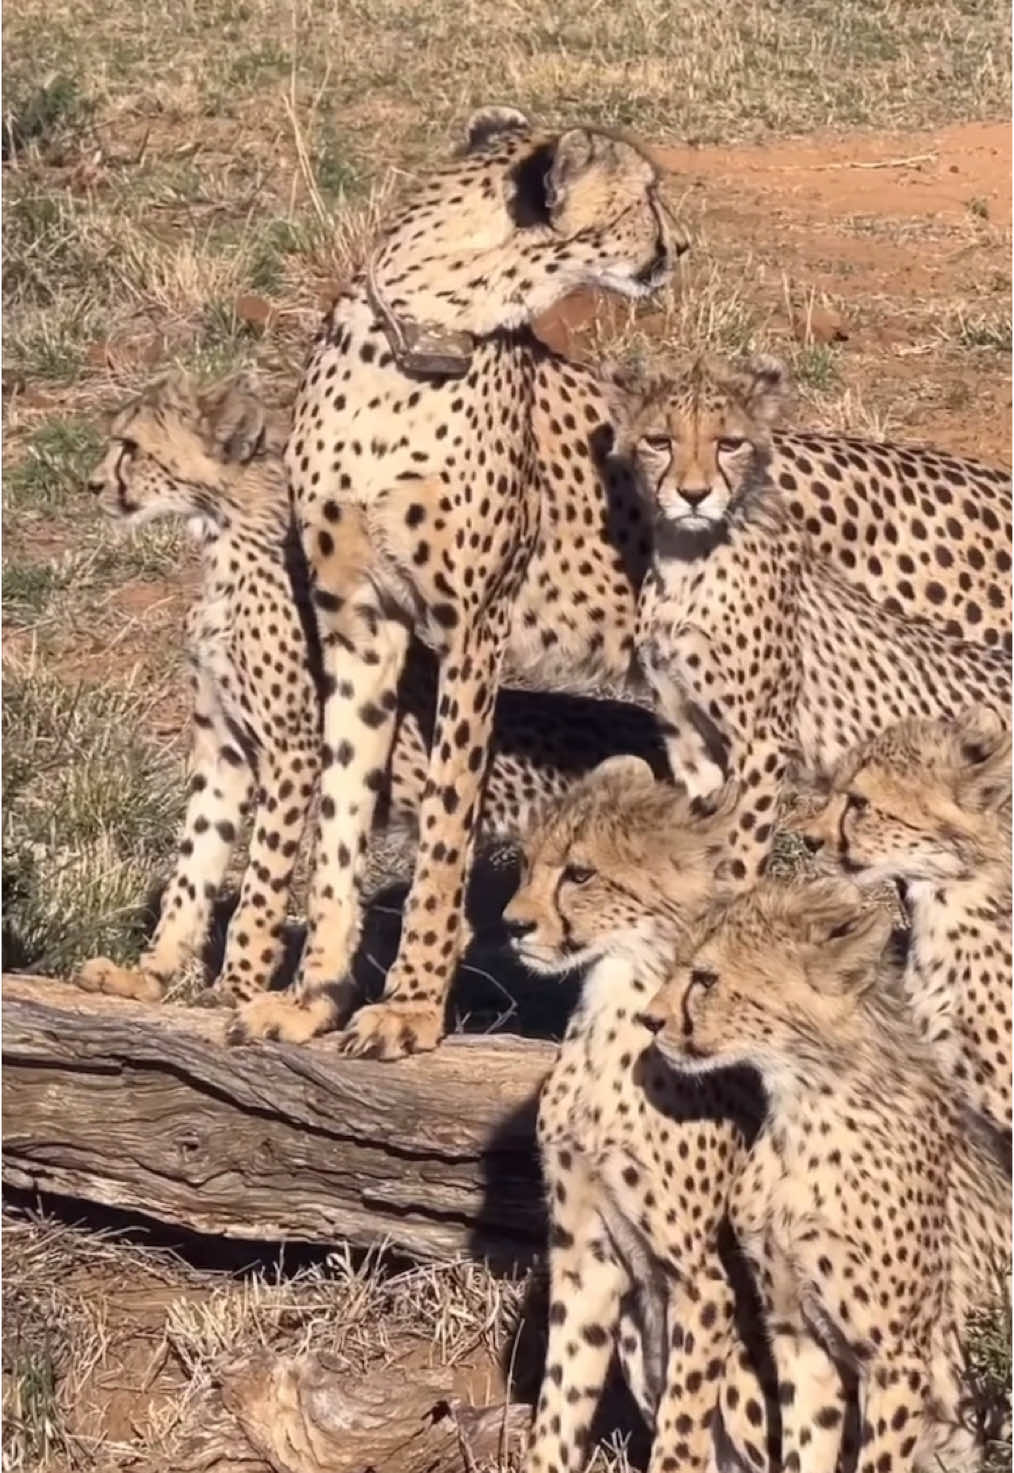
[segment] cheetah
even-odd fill
[[[439,694],[420,820],[417,855],[401,942],[380,1003],[360,1009],[342,1037],[346,1052],[390,1057],[435,1046],[443,1031],[445,998],[463,943],[462,907],[501,671],[519,585],[537,542],[540,510],[533,418],[540,356],[529,323],[577,286],[594,286],[639,299],[662,284],[684,242],[661,204],[657,169],[638,146],[590,127],[540,132],[514,109],[484,110],[472,118],[460,156],[417,184],[411,198],[389,223],[367,267],[335,303],[312,348],[299,391],[286,458],[321,637],[324,689],[320,817],[308,907],[308,936],[292,1012],[299,1037],[347,1018],[355,1001],[348,971],[359,933],[358,885],[371,818],[393,736],[398,678],[414,631],[439,660]],[[293,1019],[275,1012],[271,1026],[290,1037]]]
[[[610,395],[596,373],[550,352],[529,329],[528,318],[581,278],[633,295],[651,287],[688,243],[658,203],[655,174],[637,149],[594,130],[546,133],[514,109],[488,109],[474,116],[460,157],[426,180],[389,226],[371,265],[328,315],[310,356],[288,452],[329,665],[324,808],[307,947],[296,1007],[271,1025],[298,1038],[346,1022],[352,999],[345,981],[359,926],[356,876],[390,732],[392,688],[411,621],[441,657],[444,688],[409,916],[383,1007],[362,1012],[346,1035],[347,1047],[392,1058],[438,1041],[443,1002],[461,945],[461,878],[467,866],[476,780],[486,761],[489,701],[499,660],[528,684],[629,677],[638,592],[650,559],[652,530],[628,463],[615,454]],[[770,470],[794,520],[809,527],[821,553],[890,608],[927,615],[957,633],[993,646],[1010,638],[1009,478],[1004,472],[929,450],[868,444],[847,436],[774,434]],[[461,600],[484,616],[482,643],[460,651],[473,619],[459,614]]]
[[[318,777],[320,729],[320,653],[301,547],[293,532],[283,451],[289,420],[268,406],[250,375],[237,376],[199,394],[188,378],[177,374],[164,376],[114,416],[107,450],[88,483],[104,513],[130,528],[166,516],[183,519],[201,549],[201,591],[187,618],[186,642],[193,689],[189,796],[176,862],[153,938],[136,968],[124,968],[103,957],[86,962],[77,978],[86,988],[155,1001],[207,940],[212,908],[246,819],[253,816],[252,838],[237,908],[230,923],[217,991],[225,1002],[273,1004],[256,997],[280,967],[288,889]],[[525,825],[529,814],[611,753],[635,751],[662,777],[668,773],[663,743],[651,712],[625,702],[503,689],[497,699],[492,762],[483,798],[482,832],[491,836]],[[413,828],[423,792],[437,687],[431,654],[414,643],[399,684],[395,739],[377,817],[390,827]],[[247,1037],[238,1019],[231,1032],[233,1042]]]
[[[978,709],[949,720],[911,720],[878,733],[845,754],[824,787],[824,806],[791,826],[805,838],[810,848],[831,856],[860,882],[901,881],[911,938],[903,986],[915,1016],[971,1105],[1010,1137],[1011,1114],[1011,737],[998,716]]]
[[[166,517],[184,518],[201,551],[201,595],[187,615],[186,642],[193,692],[189,792],[175,869],[167,887],[155,933],[137,968],[124,969],[102,957],[84,963],[77,980],[88,989],[155,1000],[206,940],[213,906],[244,820],[252,816],[252,836],[239,901],[230,923],[218,989],[225,1000],[242,1001],[270,979],[282,957],[285,902],[318,767],[319,702],[307,653],[313,618],[299,587],[282,453],[287,424],[267,411],[252,379],[240,376],[199,396],[185,376],[170,373],[113,417],[107,450],[88,483],[104,512],[131,527]]]
[[[667,724],[671,763],[693,792],[706,793],[732,775],[744,793],[733,843],[735,873],[745,886],[765,867],[791,753],[798,750],[813,765],[828,767],[857,741],[906,716],[951,715],[972,701],[1006,715],[1010,706],[1009,658],[996,647],[957,638],[939,626],[877,603],[821,555],[806,527],[799,527],[771,476],[771,425],[781,411],[785,374],[777,360],[760,357],[740,366],[699,358],[681,378],[650,383],[633,406],[624,439],[637,464],[654,516],[654,557],[641,591],[637,629],[637,654]]]
[[[528,1473],[576,1473],[590,1453],[589,1431],[614,1349],[646,1421],[658,1425],[650,1468],[706,1468],[709,1464],[718,1375],[725,1363],[735,1300],[720,1253],[727,1196],[763,1110],[748,1081],[735,1073],[688,1091],[670,1071],[646,1063],[645,1032],[637,1017],[670,969],[671,959],[722,887],[721,873],[734,793],[694,804],[679,785],[655,781],[644,761],[630,756],[608,759],[547,810],[522,842],[522,883],[502,916],[515,956],[532,972],[553,977],[587,966],[580,999],[539,1104],[538,1136],[549,1209],[550,1313],[546,1365],[527,1462]],[[752,1393],[744,1398],[743,1445],[754,1467],[765,1461],[765,1396],[755,1378]],[[744,1348],[744,1380],[754,1374]]]
[[[977,1466],[976,1435],[968,1420],[962,1386],[962,1332],[970,1307],[988,1302],[1010,1250],[1010,1187],[999,1163],[965,1122],[959,1100],[912,1020],[904,997],[881,979],[881,960],[892,922],[889,912],[842,879],[798,879],[788,884],[770,879],[713,912],[692,949],[642,1014],[663,1060],[705,1083],[716,1070],[746,1066],[759,1072],[767,1099],[765,1123],[733,1188],[729,1217],[762,1285],[781,1391],[783,1467],[834,1469],[841,1432],[841,1407],[828,1394],[827,1378],[812,1372],[811,1345],[827,1365],[838,1360],[860,1380],[861,1473]]]

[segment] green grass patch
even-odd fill
[[[146,699],[135,690],[69,685],[37,669],[28,674],[5,673],[3,713],[3,930],[5,965],[57,973],[68,971],[91,955],[106,954],[125,962],[137,958],[152,918],[148,903],[152,884],[168,864],[185,795],[179,769],[142,736]]]
[[[80,419],[54,419],[43,423],[32,436],[23,459],[9,470],[4,477],[3,505],[5,514],[36,510],[58,511],[72,514],[91,509],[83,497],[84,487],[99,458],[104,442],[100,429],[93,422]]]

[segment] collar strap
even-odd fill
[[[465,374],[470,366],[474,347],[474,339],[470,333],[455,330],[432,323],[421,323],[411,318],[396,316],[383,294],[371,259],[366,275],[366,289],[369,302],[379,319],[397,363],[405,371],[427,376],[459,377]]]

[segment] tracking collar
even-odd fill
[[[474,347],[474,339],[471,333],[451,329],[434,323],[419,322],[412,318],[396,316],[384,296],[375,272],[375,263],[372,259],[366,272],[366,289],[369,303],[379,318],[395,360],[404,371],[427,376],[456,378],[464,375],[470,366]]]

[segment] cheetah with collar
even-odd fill
[[[774,359],[763,358],[739,367],[699,360],[682,379],[653,383],[633,406],[624,437],[637,464],[655,521],[653,568],[642,586],[637,629],[638,655],[670,731],[670,761],[695,793],[707,793],[734,775],[744,792],[732,848],[733,874],[747,884],[767,863],[789,758],[800,751],[807,762],[827,770],[857,741],[906,716],[941,717],[975,702],[1008,719],[1011,687],[1009,658],[994,645],[959,638],[937,624],[892,610],[846,579],[796,519],[772,477],[770,425],[779,413],[785,385],[783,369]]]
[[[369,828],[393,735],[398,681],[413,630],[439,658],[439,692],[419,828],[419,842],[401,942],[381,1003],[358,1011],[343,1040],[347,1051],[390,1057],[434,1046],[443,1033],[445,999],[464,942],[463,897],[488,755],[494,704],[519,588],[538,541],[541,510],[534,414],[542,355],[528,323],[576,286],[595,285],[634,298],[651,293],[667,276],[673,254],[684,247],[659,200],[657,169],[632,143],[593,129],[538,133],[520,113],[505,108],[475,115],[462,156],[419,183],[410,201],[393,217],[368,267],[332,309],[311,351],[299,393],[286,457],[321,638],[324,692],[320,819],[308,908],[308,935],[295,999],[259,1007],[244,1020],[249,1031],[302,1039],[347,1017],[355,1001],[349,967],[359,934],[358,884]]]

